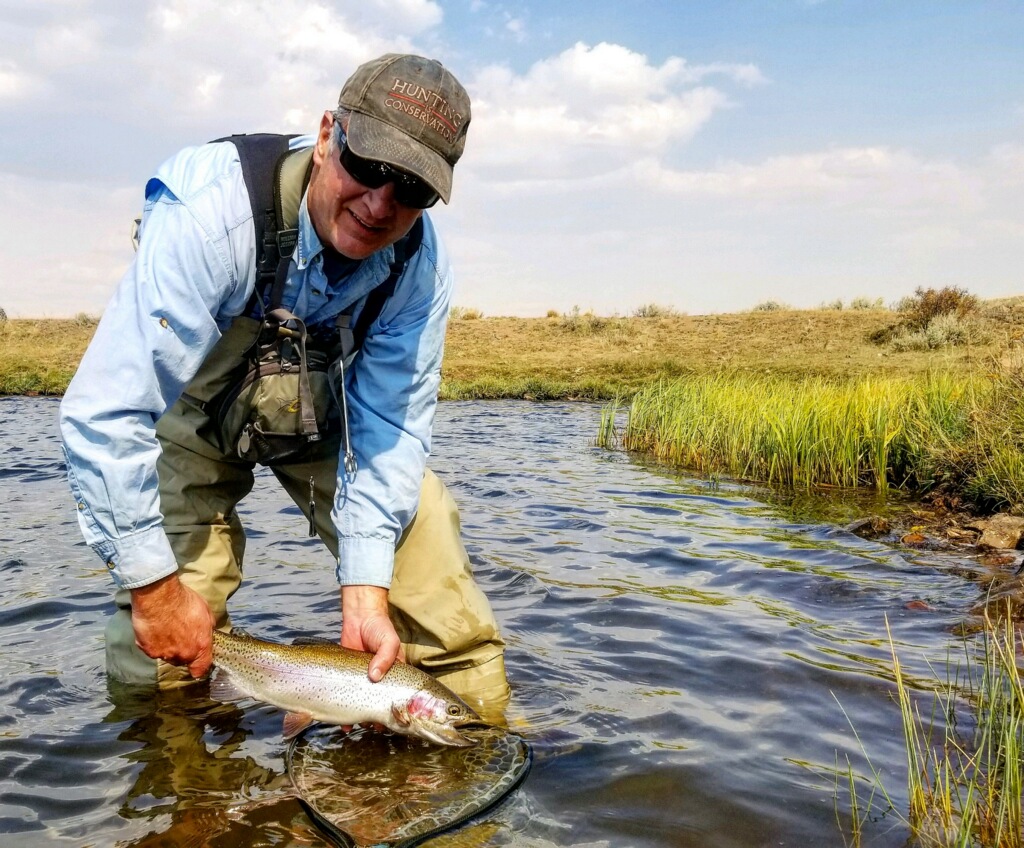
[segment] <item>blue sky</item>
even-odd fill
[[[345,77],[362,61],[392,49],[437,56],[461,78],[475,100],[467,155],[457,168],[453,203],[435,214],[457,266],[456,303],[494,315],[536,315],[578,307],[610,316],[653,302],[693,314],[741,310],[771,299],[803,307],[859,296],[894,301],[921,286],[958,285],[986,298],[1024,294],[1024,5],[1019,2],[841,2],[837,0],[552,3],[479,0],[373,0],[362,2],[158,0],[137,5],[110,0],[0,0],[0,306],[13,316],[100,313],[131,257],[127,233],[149,173],[178,148],[237,131],[307,131],[332,104]]]

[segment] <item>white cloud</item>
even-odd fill
[[[15,62],[9,61],[0,62],[0,102],[6,100],[10,101],[31,97],[40,87],[40,82],[20,68]]]
[[[615,170],[639,155],[663,152],[669,144],[690,139],[719,110],[730,106],[729,97],[717,88],[693,85],[696,81],[721,70],[694,69],[677,57],[655,66],[644,56],[619,45],[602,43],[592,47],[579,43],[553,57],[536,63],[521,77],[505,66],[495,65],[482,69],[469,85],[474,97],[473,125],[466,161],[469,168],[484,170],[492,178],[507,181],[555,178],[570,174],[583,177]],[[753,70],[736,72],[745,83],[754,77]]]
[[[32,10],[33,20],[23,28],[33,36],[25,41],[14,29],[0,36],[0,49],[10,57],[0,65],[0,105],[16,96],[24,100],[31,83],[36,100],[30,107],[37,113],[57,106],[65,118],[85,117],[150,128],[156,108],[178,129],[219,133],[260,121],[266,130],[295,118],[308,119],[334,104],[342,82],[359,63],[388,51],[412,49],[414,39],[438,26],[444,13],[434,0],[370,0],[329,3],[288,0],[210,3],[205,0],[166,0],[122,8],[111,0],[63,4],[41,4]],[[10,111],[6,117],[16,121],[20,114]],[[38,100],[41,89],[49,95]],[[301,129],[289,124],[282,129]]]
[[[673,171],[652,158],[635,163],[634,174],[649,190],[701,197],[724,197],[765,203],[775,206],[793,203],[810,203],[820,206],[856,206],[861,209],[906,210],[928,210],[940,206],[966,212],[980,207],[980,176],[949,161],[923,159],[909,152],[882,147],[849,147],[803,154],[773,157],[756,164],[730,162],[708,171]]]
[[[921,285],[961,285],[986,298],[1019,293],[1024,235],[1024,209],[1019,202],[1024,149],[1005,145],[974,160],[956,161],[883,146],[840,148],[767,158],[759,162],[723,162],[710,169],[672,169],[654,151],[644,152],[622,166],[584,179],[492,181],[484,174],[457,183],[454,207],[444,212],[459,270],[458,303],[483,309],[486,314],[543,314],[549,309],[593,308],[601,314],[622,313],[651,300],[695,313],[735,310],[771,298],[803,306],[861,295],[893,300]]]
[[[526,38],[526,24],[524,19],[515,17],[508,16],[505,24],[505,28],[517,42],[523,42]]]
[[[5,216],[0,233],[0,254],[4,259],[4,268],[0,276],[0,305],[12,316],[67,316],[79,313],[99,314],[131,259],[130,225],[142,206],[142,187],[121,188],[69,181],[46,181],[0,174],[0,210],[18,210],[18,214]]]
[[[694,313],[742,308],[771,297],[804,306],[855,295],[894,297],[920,286],[954,282],[987,297],[1019,290],[1024,246],[1024,145],[1006,144],[972,158],[920,154],[911,148],[853,138],[826,149],[804,149],[759,159],[738,157],[703,167],[682,168],[688,142],[730,108],[736,121],[766,78],[757,66],[713,61],[696,65],[679,56],[655,60],[620,44],[577,44],[538,61],[521,72],[498,62],[458,73],[473,95],[473,122],[466,156],[457,171],[453,206],[434,210],[456,262],[457,302],[495,314],[537,314],[578,305],[607,314],[656,300]],[[8,212],[0,229],[0,305],[12,314],[99,312],[131,257],[126,226],[141,202],[142,186],[155,165],[179,146],[233,131],[307,131],[334,102],[343,79],[362,61],[390,50],[433,51],[442,6],[430,0],[309,2],[305,0],[227,0],[219,4],[187,0],[125,5],[117,0],[38,0],[18,6],[18,26],[0,28],[0,207]],[[73,146],[51,128],[55,113],[75,132]],[[42,263],[32,258],[51,254],[57,240],[61,258]],[[485,9],[500,24],[501,7]]]

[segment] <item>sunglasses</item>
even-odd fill
[[[432,207],[439,200],[439,194],[430,186],[420,179],[381,161],[359,157],[350,150],[346,142],[341,145],[340,159],[342,165],[352,178],[367,188],[374,189],[381,187],[390,182],[394,184],[394,198],[396,202],[410,208],[425,209]]]

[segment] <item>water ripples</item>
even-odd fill
[[[910,675],[922,684],[958,643],[951,633],[978,599],[978,588],[962,576],[975,566],[940,553],[902,554],[829,526],[796,520],[738,487],[678,477],[591,447],[599,410],[582,404],[448,403],[439,412],[432,465],[459,501],[470,560],[504,627],[514,696],[507,718],[533,744],[537,763],[527,783],[478,833],[525,845],[736,846],[838,844],[831,772],[838,757],[861,757],[844,711],[887,774],[902,774],[902,732],[891,696],[891,660],[884,630],[888,619]],[[102,631],[112,605],[106,571],[81,542],[55,435],[56,404],[49,399],[0,398],[0,625],[3,671],[0,683],[0,828],[6,844],[42,845],[66,841],[105,844],[324,844],[297,804],[283,773],[279,711],[266,707],[215,704],[200,685],[187,693],[146,699],[104,681]],[[230,605],[235,622],[271,639],[336,632],[339,619],[333,562],[321,545],[304,537],[304,520],[263,471],[240,513],[249,533],[247,581]],[[907,835],[885,822],[871,844],[899,846]],[[898,800],[902,778],[890,786]]]

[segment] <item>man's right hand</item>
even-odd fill
[[[215,624],[214,618],[206,602],[198,593],[181,583],[174,573],[154,583],[131,590],[132,622],[137,645],[147,656],[179,665],[187,665],[192,676],[198,678],[207,673],[212,663],[212,635]]]

